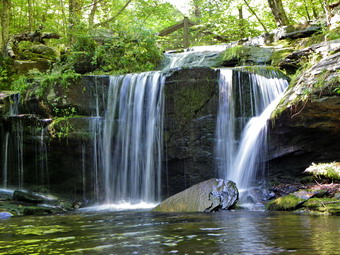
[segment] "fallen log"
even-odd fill
[[[14,49],[21,41],[40,42],[40,43],[45,44],[45,39],[59,39],[60,37],[61,36],[55,33],[41,32],[37,30],[35,32],[25,33],[20,34],[12,36],[8,41],[6,47],[6,51],[8,55],[9,56],[14,59],[16,56]]]

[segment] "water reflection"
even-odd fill
[[[167,214],[153,213],[146,211],[104,211],[100,212],[84,212],[77,214],[41,217],[17,217],[2,221],[0,227],[0,254],[290,254],[336,254],[340,229],[340,222],[338,217],[314,217],[281,213],[276,213],[241,211],[212,213],[182,214]]]

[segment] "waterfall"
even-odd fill
[[[5,134],[5,141],[3,145],[3,188],[5,189],[7,188],[8,180],[8,159],[9,141],[9,133],[8,130]]]
[[[258,187],[264,179],[264,173],[265,169],[264,162],[267,153],[266,142],[266,134],[267,122],[272,112],[275,108],[288,85],[287,79],[282,78],[274,71],[260,69],[257,74],[240,70],[221,69],[219,83],[219,105],[216,129],[216,143],[215,148],[216,162],[216,166],[219,177],[232,180],[236,183],[241,192],[241,202],[247,200],[248,191],[254,187]]]
[[[103,171],[103,183],[106,203],[129,202],[133,203],[146,202],[154,202],[160,200],[160,187],[162,156],[163,124],[163,111],[164,105],[162,88],[165,81],[160,72],[149,72],[138,74],[129,74],[122,76],[111,76],[108,94],[106,111],[102,126],[99,149],[100,157],[100,161]]]

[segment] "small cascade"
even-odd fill
[[[38,147],[36,151],[37,158],[36,159],[36,170],[37,172],[39,168],[39,172],[36,173],[36,183],[37,185],[41,185],[45,188],[49,189],[49,172],[48,151],[48,145],[45,136],[45,129],[41,127],[41,131],[39,139],[37,142],[38,143],[37,145]]]
[[[219,66],[220,63],[223,56],[224,51],[229,48],[235,45],[232,43],[228,44],[219,45],[205,46],[200,46],[188,48],[185,52],[179,53],[164,53],[165,59],[163,69],[168,69],[180,67],[207,66],[205,67]]]
[[[9,131],[5,132],[5,141],[3,145],[3,188],[6,189],[7,189],[8,181],[8,161],[9,143]]]
[[[101,130],[101,135],[97,138],[97,148],[94,157],[97,157],[97,162],[94,168],[103,170],[103,183],[106,203],[120,203],[127,202],[134,203],[159,201],[160,195],[161,164],[162,160],[163,120],[163,111],[164,105],[162,88],[165,81],[160,72],[149,72],[138,74],[129,74],[122,76],[111,76],[107,103],[107,107]]]
[[[15,116],[19,114],[19,106],[18,108],[20,101],[20,94],[13,94],[12,96],[12,100],[10,106],[9,112],[9,116]]]
[[[85,161],[86,155],[86,149],[84,144],[82,144],[82,161],[81,159],[82,165],[82,185],[83,197],[83,201],[86,201],[86,159]]]
[[[251,194],[252,188],[259,187],[264,180],[264,173],[265,169],[264,162],[267,150],[266,145],[266,133],[267,122],[272,112],[275,108],[288,85],[287,81],[274,71],[263,69],[259,69],[257,73],[245,72],[240,70],[220,69],[219,96],[219,107],[217,119],[215,155],[216,155],[216,166],[219,177],[233,180],[237,185],[241,192],[241,203],[250,202],[256,202]]]

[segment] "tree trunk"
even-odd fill
[[[310,3],[312,7],[312,10],[314,19],[318,19],[319,15],[316,8],[316,2],[315,4],[314,0],[310,0]]]
[[[80,23],[81,13],[81,7],[79,1],[80,0],[69,0],[69,36],[68,34],[70,44],[72,44],[74,40],[74,35],[76,31],[76,26]]]
[[[243,0],[247,6],[250,12],[254,15],[261,25],[266,33],[268,33],[268,31],[265,25],[264,24],[253,9],[246,0]]]
[[[242,6],[240,6],[238,7],[239,17],[239,24],[240,34],[240,38],[244,38],[245,36],[245,28],[244,24],[243,11]]]
[[[323,8],[325,12],[326,16],[326,21],[328,26],[330,24],[331,16],[331,12],[329,4],[329,0],[323,0]]]
[[[269,6],[275,19],[276,23],[278,27],[283,26],[289,25],[289,23],[290,23],[285,11],[282,4],[282,0],[268,0]]]
[[[201,10],[199,4],[197,0],[193,0],[194,12],[194,16],[199,19],[199,18],[203,17],[202,16]]]
[[[88,24],[89,22],[89,26],[90,30],[92,28],[94,24],[94,20],[95,16],[97,10],[98,0],[93,0],[92,4],[92,8],[90,13],[89,15]]]
[[[28,8],[28,31],[33,31],[33,15],[32,0],[27,0]]]
[[[304,0],[304,9],[305,7],[307,21],[311,21],[311,17],[309,13],[307,0]]]
[[[3,52],[8,41],[9,37],[10,18],[11,0],[1,0],[2,5],[1,20],[2,31],[1,32],[1,51]]]

